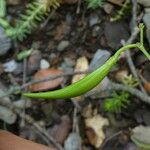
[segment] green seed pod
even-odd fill
[[[115,65],[119,58],[120,54],[126,50],[133,48],[137,48],[141,50],[148,59],[150,60],[150,55],[145,49],[143,45],[143,31],[144,25],[142,24],[141,23],[139,27],[140,29],[140,43],[126,45],[118,50],[115,54],[106,61],[106,63],[96,70],[82,79],[75,83],[70,85],[63,89],[48,92],[32,93],[24,93],[23,95],[28,97],[35,98],[53,99],[65,99],[75,97],[83,94],[89,91],[98,85],[110,71],[114,65]]]

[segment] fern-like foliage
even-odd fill
[[[118,93],[113,93],[112,98],[109,98],[105,100],[103,104],[103,108],[105,111],[112,112],[121,112],[122,109],[127,107],[128,104],[129,106],[130,101],[129,96],[130,98],[130,94],[126,92],[119,92],[121,93],[116,94]]]
[[[103,106],[102,106],[105,111],[112,112],[121,112],[122,109],[127,107],[130,103],[130,94],[126,92],[121,92],[117,93],[114,93],[112,96],[112,98],[106,99],[103,104]],[[127,75],[129,76],[124,77],[123,82],[123,84],[133,87],[137,87],[139,85],[139,81],[131,75]]]
[[[106,0],[86,0],[88,6],[86,7],[93,9],[95,9],[103,5],[105,1]]]
[[[137,87],[139,84],[139,82],[137,78],[133,77],[133,75],[129,75],[125,77],[124,76],[123,82],[122,80],[123,84],[128,85],[133,87]]]
[[[111,18],[111,21],[113,22],[121,19],[125,14],[129,7],[130,1],[131,0],[125,0],[125,1],[120,10],[116,12],[118,13],[117,14]]]
[[[6,30],[6,34],[14,39],[24,40],[22,39],[25,38],[27,34],[30,34],[32,30],[36,27],[37,27],[37,24],[44,19],[47,14],[53,9],[55,9],[59,7],[59,4],[60,0],[37,0],[29,4],[28,5],[26,11],[24,15],[20,15],[20,19],[17,22],[15,27],[13,29],[13,27]]]

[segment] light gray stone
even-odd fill
[[[111,55],[109,51],[105,50],[98,49],[95,54],[90,64],[89,68],[90,70],[94,70],[103,65],[110,56]]]
[[[71,133],[66,140],[64,145],[64,149],[67,150],[80,150],[81,148],[81,139],[78,133]]]
[[[48,69],[50,66],[49,62],[47,60],[43,59],[40,61],[40,69]]]
[[[14,60],[10,60],[10,61],[3,64],[4,70],[6,72],[14,72],[17,67],[17,62]]]
[[[63,51],[64,50],[69,46],[70,42],[68,41],[61,41],[58,45],[57,49],[59,50],[57,51]]]

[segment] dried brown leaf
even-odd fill
[[[57,150],[51,147],[47,147],[43,145],[39,144],[37,144],[28,140],[26,140],[17,136],[6,131],[0,130],[0,150]]]
[[[62,83],[64,78],[62,77],[52,80],[42,82],[31,85],[30,88],[31,91],[44,91],[49,89],[53,89],[57,87]],[[33,78],[34,80],[38,80],[50,77],[51,76],[55,76],[61,74],[63,74],[63,71],[62,70],[54,69],[43,69],[45,70],[40,70],[37,72],[35,74]]]

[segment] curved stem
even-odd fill
[[[129,44],[127,45],[126,45],[121,48],[117,51],[115,55],[117,55],[117,56],[121,54],[123,52],[129,49],[133,48],[137,48],[137,44]]]
[[[141,46],[141,43],[137,43],[137,48],[141,50],[146,57],[150,60],[150,55],[142,44]]]

